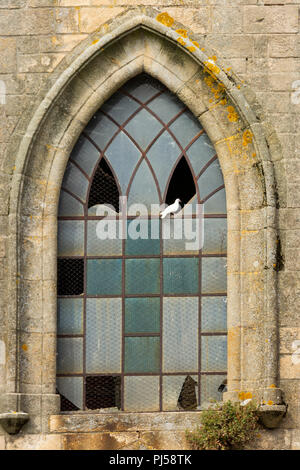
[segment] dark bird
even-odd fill
[[[197,384],[197,382],[189,375],[188,375],[185,380],[182,386],[182,387],[178,400],[178,407],[182,409],[189,410],[196,409],[197,405],[197,400],[195,388]]]
[[[224,379],[223,381],[218,388],[218,392],[226,392],[227,390],[227,379]]]

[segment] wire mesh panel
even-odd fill
[[[159,82],[144,73],[128,82],[97,111],[82,133],[72,152],[63,180],[58,216],[58,320],[57,393],[61,394],[61,411],[116,409],[128,411],[153,411],[196,410],[211,399],[220,399],[219,387],[226,377],[226,240],[227,234],[226,201],[223,177],[214,148],[203,128],[182,102]],[[182,211],[178,215],[161,219],[159,215],[163,204],[172,204],[176,199],[180,199]],[[202,237],[202,227],[197,217],[196,204],[204,203],[204,243],[192,243],[197,235]]]

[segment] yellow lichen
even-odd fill
[[[228,117],[228,120],[232,122],[236,122],[238,119],[238,115],[235,110],[233,106],[228,106],[227,108],[228,114],[227,119]]]
[[[276,385],[274,384],[272,384],[268,387],[271,388],[276,388]]]
[[[177,38],[177,40],[180,44],[184,46],[185,44],[186,46],[186,42],[182,39],[184,38],[181,37]]]
[[[23,350],[26,351],[28,350],[28,346],[25,344],[23,344],[22,347]]]
[[[156,18],[157,21],[168,27],[170,27],[173,25],[174,21],[174,20],[167,12],[163,12],[159,14],[158,14]]]
[[[273,401],[271,400],[270,399],[267,403],[267,405],[271,406],[272,404],[273,406]]]
[[[92,45],[93,45],[99,42],[99,39],[95,39],[92,43]]]
[[[193,45],[197,47],[198,49],[200,47],[199,43],[196,41],[192,41]]]
[[[187,49],[191,52],[193,52],[197,49],[193,46],[188,46]]]
[[[246,392],[245,395],[245,399],[249,399],[252,398],[252,393],[250,392]]]
[[[188,37],[187,32],[187,30],[181,29],[177,29],[176,32],[177,33],[183,37],[183,38],[187,38]]]
[[[220,69],[214,62],[213,58],[210,58],[206,61],[204,61],[205,67],[205,71],[208,73],[218,74],[220,73]]]
[[[239,392],[238,396],[241,401],[245,400],[245,392]]]
[[[243,136],[243,141],[242,139],[243,146],[246,146],[252,142],[253,135],[252,132],[248,129],[244,131]]]

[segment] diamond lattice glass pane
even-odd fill
[[[78,140],[71,154],[70,159],[75,161],[90,177],[92,173],[100,156],[100,152],[88,139],[83,136],[81,136]]]
[[[160,252],[159,225],[159,220],[157,219],[148,220],[144,219],[136,219],[127,221],[128,230],[127,234],[127,238],[125,242],[125,251],[126,255],[158,255]]]
[[[125,373],[146,373],[150,372],[152,373],[159,372],[160,366],[160,337],[125,337],[125,348],[124,369]]]
[[[181,152],[173,137],[165,130],[158,138],[147,152],[147,156],[156,175],[160,188],[162,194],[164,194],[166,187],[166,185],[172,169]]]
[[[226,212],[226,198],[225,189],[223,188],[213,195],[207,200],[205,201],[204,206],[204,213],[207,214],[225,214]]]
[[[57,357],[57,373],[82,373],[83,361],[83,338],[58,338],[57,343],[57,350],[58,354]]]
[[[198,378],[196,375],[190,376],[192,380],[186,381],[187,377],[186,375],[182,375],[178,376],[163,376],[163,411],[174,411],[180,409],[194,409],[197,405],[198,399],[197,401],[198,392],[197,388]],[[179,400],[179,397],[186,391],[186,400]]]
[[[226,375],[201,375],[201,405],[206,406],[210,404],[215,400],[220,402],[223,398],[222,396],[222,392],[218,392],[218,389],[226,377]]]
[[[190,111],[186,111],[177,118],[174,123],[171,124],[170,128],[172,132],[180,143],[184,149],[191,141],[202,129],[202,127],[196,118],[192,114]]]
[[[62,395],[74,405],[81,410],[83,407],[83,377],[57,377],[57,387],[60,394]]]
[[[190,294],[197,293],[199,288],[198,283],[199,276],[198,271],[198,265],[199,261],[198,258],[164,258],[163,263],[163,282],[164,294],[173,294],[188,293]]]
[[[163,299],[163,372],[182,372],[187,371],[189,372],[198,370],[198,305],[198,297],[188,297],[186,298],[175,297]]]
[[[221,254],[225,254],[227,249],[227,218],[204,218],[204,236],[203,253],[207,253],[212,254],[216,253]]]
[[[160,298],[126,298],[125,301],[125,333],[151,333],[160,331]]]
[[[202,169],[208,162],[209,160],[213,158],[216,152],[211,142],[206,133],[203,133],[191,146],[186,152],[194,170],[196,177]]]
[[[58,256],[79,256],[84,254],[84,221],[65,220],[58,222]]]
[[[69,194],[63,190],[62,189],[60,196],[58,214],[60,216],[83,216],[84,214],[83,205],[77,200]]]
[[[160,259],[127,259],[125,262],[125,290],[127,294],[159,294],[160,290]]]
[[[201,219],[180,218],[169,219],[164,219],[163,224],[163,238],[164,254],[172,255],[181,254],[197,254],[201,248],[202,232]]]
[[[201,341],[201,369],[204,371],[226,371],[227,367],[227,336],[219,335],[217,336],[202,336]]]
[[[129,122],[125,127],[127,131],[144,151],[162,128],[162,126],[158,120],[151,114],[147,110],[143,109],[144,110],[139,111],[135,117],[131,120]]]
[[[123,195],[126,195],[127,187],[133,171],[137,163],[141,156],[141,153],[135,145],[124,132],[121,131],[114,139],[107,149],[105,154],[111,165],[118,179]]]
[[[210,257],[202,258],[202,293],[225,293],[227,284],[226,272],[227,266],[227,257],[220,257],[216,258]]]
[[[117,92],[102,106],[101,110],[106,113],[110,115],[118,124],[122,124],[138,109],[140,105],[135,101],[129,97],[121,93]]]
[[[57,328],[58,330],[58,334],[83,334],[83,299],[64,298],[60,298],[58,301],[58,324]]]
[[[161,83],[153,78],[146,74],[142,74],[127,82],[123,87],[124,90],[129,93],[133,96],[138,100],[144,103],[156,95],[157,93],[165,88]]]
[[[86,199],[89,182],[82,172],[74,165],[70,161],[67,166],[62,184],[62,187],[70,191],[84,202]]]
[[[224,184],[223,176],[221,170],[218,160],[214,160],[211,164],[202,174],[198,180],[198,183],[200,194],[201,201],[205,198],[212,192],[216,189]]]
[[[100,112],[97,112],[93,117],[88,124],[85,131],[92,139],[97,145],[102,152],[110,140],[117,130],[119,129],[118,126],[113,123],[112,120],[107,117]]]
[[[88,259],[87,262],[87,295],[116,295],[121,294],[122,288],[122,259],[98,259],[92,260]]]
[[[227,298],[222,296],[206,296],[202,298],[201,321],[202,325],[201,327],[202,331],[207,332],[219,332],[227,330]]]
[[[122,300],[118,298],[103,299],[87,299],[86,308],[86,369],[88,373],[104,373],[106,372],[117,373],[121,371],[122,323]]]
[[[158,115],[160,119],[167,123],[181,111],[185,107],[183,103],[178,99],[176,95],[167,91],[160,95],[152,101],[147,105],[154,113]]]
[[[159,411],[159,377],[155,376],[130,376],[124,378],[124,407],[125,411]]]
[[[115,220],[91,220],[87,222],[87,256],[107,256],[122,255],[122,241],[119,235],[119,230],[120,222]],[[108,236],[108,235],[112,238],[102,239],[100,237]]]
[[[143,160],[136,173],[133,180],[129,190],[128,203],[128,209],[133,204],[142,204],[147,207],[147,209],[150,213],[151,205],[156,204],[158,209],[160,202],[155,181],[148,165],[145,160]]]

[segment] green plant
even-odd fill
[[[228,401],[221,404],[216,404],[201,413],[201,426],[197,427],[195,431],[186,431],[186,437],[192,448],[199,450],[221,450],[236,449],[240,448],[255,437],[258,429],[258,407],[252,402],[242,407],[240,403],[235,403]]]

